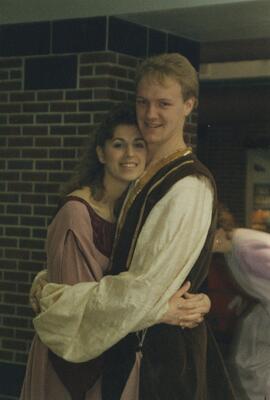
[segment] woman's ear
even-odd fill
[[[104,152],[101,146],[97,146],[96,149],[96,153],[98,158],[100,162],[100,163],[104,164],[105,163]]]

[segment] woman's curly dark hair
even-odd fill
[[[83,154],[69,181],[60,188],[60,196],[63,197],[69,193],[84,186],[90,186],[92,194],[97,200],[102,195],[104,190],[103,186],[104,166],[99,160],[97,156],[96,149],[97,146],[104,148],[106,141],[112,139],[116,127],[120,125],[137,125],[135,107],[133,103],[126,102],[114,105],[92,135],[88,139],[84,146]]]

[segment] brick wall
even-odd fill
[[[24,58],[0,60],[1,71],[6,72],[6,80],[2,80],[7,94],[0,105],[2,115],[1,134],[1,213],[1,294],[2,344],[0,354],[1,359],[6,361],[25,362],[25,353],[28,347],[27,341],[32,338],[31,323],[32,314],[28,306],[29,285],[35,273],[41,269],[45,260],[44,247],[44,240],[46,233],[46,227],[55,208],[59,184],[67,179],[79,155],[79,149],[86,135],[90,134],[94,124],[100,120],[111,103],[117,100],[129,98],[133,93],[132,81],[137,61],[134,57],[107,52],[107,53],[78,54],[78,84],[76,88],[66,90],[18,91],[23,86],[24,66]]]
[[[0,27],[0,33],[6,35],[6,40],[0,43],[0,221],[0,271],[1,283],[0,306],[0,363],[1,375],[6,377],[0,387],[1,396],[16,396],[19,390],[29,347],[33,335],[32,324],[33,313],[28,305],[28,295],[32,278],[45,264],[44,242],[48,223],[57,203],[59,185],[68,178],[78,158],[83,142],[113,103],[134,98],[133,78],[136,66],[140,59],[146,55],[168,51],[181,51],[183,46],[188,49],[188,56],[193,63],[199,47],[187,46],[186,40],[132,24],[119,25],[115,25],[115,19],[97,19],[92,19]],[[193,113],[187,122],[185,135],[188,143],[196,146],[197,113]],[[133,35],[133,48],[130,41],[120,42],[120,35]],[[26,42],[30,34],[33,39],[32,43]],[[97,28],[99,36],[98,44],[95,39]],[[6,43],[14,43],[9,48]]]

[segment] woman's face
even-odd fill
[[[119,125],[115,128],[112,139],[106,141],[104,148],[97,147],[97,152],[99,159],[104,165],[104,177],[107,181],[108,178],[116,183],[128,183],[136,179],[141,175],[145,168],[146,158],[146,145],[136,125],[124,125]]]

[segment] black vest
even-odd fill
[[[209,340],[208,328],[205,323],[201,323],[197,328],[183,330],[176,326],[161,324],[153,326],[147,330],[142,350],[143,355],[140,374],[140,400],[232,400],[234,396],[219,353],[211,335]],[[197,292],[207,275],[208,271],[215,228],[216,214],[216,195],[215,184],[210,173],[196,158],[193,154],[188,152],[186,155],[173,158],[159,169],[134,196],[133,201],[123,217],[123,225],[117,234],[115,247],[113,251],[111,273],[117,274],[128,269],[139,234],[150,212],[157,202],[162,199],[175,183],[187,176],[194,175],[200,177],[207,177],[212,184],[214,193],[214,204],[211,225],[203,248],[187,279],[192,283],[192,292]],[[105,367],[102,383],[102,400],[119,400],[135,360],[135,354],[138,349],[138,339],[136,334],[131,333],[117,344],[105,354]],[[215,363],[213,371],[210,365]],[[121,226],[121,216],[119,222]]]

